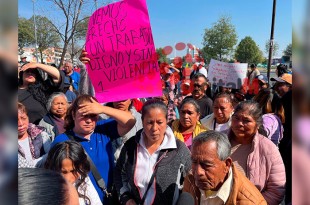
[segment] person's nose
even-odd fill
[[[188,118],[189,115],[186,113],[183,114],[183,115],[185,119],[189,119]]]
[[[23,124],[22,120],[19,118],[18,119],[18,127],[21,127]]]
[[[89,116],[85,116],[85,122],[87,123],[91,123],[92,121],[91,117]]]
[[[201,164],[196,164],[193,169],[194,169],[194,173],[199,176],[203,176],[204,174],[204,169],[199,165]]]
[[[237,123],[238,126],[243,126],[244,124],[242,120],[238,120]]]
[[[156,131],[158,128],[158,124],[156,123],[155,122],[152,126],[152,131]]]
[[[76,176],[75,178],[74,174],[70,173],[71,174],[67,174],[65,177],[67,181],[71,184],[73,184],[76,180]]]

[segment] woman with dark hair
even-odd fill
[[[53,92],[60,91],[64,90],[64,74],[54,67],[48,65],[36,63],[29,63],[22,66],[19,72],[18,97],[19,102],[23,103],[27,108],[30,122],[36,124],[42,119],[47,112],[46,106],[48,98]],[[39,71],[47,74],[48,77],[45,81]]]
[[[130,130],[131,130],[135,123],[135,119],[131,113],[99,104],[95,98],[89,95],[79,95],[77,98],[68,109],[65,119],[65,125],[66,132],[56,137],[51,147],[52,147],[58,143],[69,140],[74,140],[80,143],[90,157],[105,183],[109,191],[111,191],[114,162],[111,143],[111,139],[115,139],[125,135]],[[105,198],[105,192],[99,186],[92,172],[90,172],[89,176],[103,204],[107,204],[107,200]],[[104,114],[109,115],[110,119],[98,121],[98,114]]]
[[[62,142],[55,145],[50,151],[46,160],[44,167],[48,169],[56,171],[62,174],[65,179],[69,182],[74,185],[77,190],[79,197],[80,205],[84,204],[97,205],[102,204],[98,195],[95,189],[88,176],[88,174],[90,171],[90,165],[87,159],[87,155],[86,155],[82,146],[77,142],[70,140],[68,141]]]
[[[44,169],[22,168],[18,170],[18,204],[27,205],[79,205],[78,195],[74,187],[62,177],[60,173]]]
[[[233,116],[232,114],[231,130],[229,136],[232,148],[231,151],[231,157],[234,164],[260,191],[269,205],[279,205],[284,198],[286,181],[284,164],[278,149],[268,138],[262,135],[264,129],[263,124],[262,113],[258,103],[254,101],[245,101],[239,103],[236,107]]]
[[[284,109],[279,97],[275,96],[271,89],[267,88],[268,89],[263,89],[259,91],[259,93],[252,99],[255,101],[259,103],[259,107],[262,109],[263,117],[262,115],[263,121],[263,125],[265,129],[267,132],[267,136],[277,147],[280,142],[280,141],[283,137],[283,132],[284,130],[282,124],[285,122]]]
[[[188,148],[190,148],[192,143],[192,139],[196,137],[197,135],[206,130],[201,124],[199,120],[200,116],[200,108],[196,100],[190,98],[188,99],[184,99],[181,104],[180,107],[180,119],[173,121],[171,127],[176,138],[180,140],[185,143]]]
[[[19,157],[18,158],[18,167],[31,167],[36,166],[40,167],[44,162],[44,157],[48,152],[50,148],[51,142],[50,137],[43,127],[35,125],[29,122],[29,120],[25,106],[21,103],[18,102],[18,153]]]
[[[234,95],[226,92],[222,92],[217,94],[214,98],[213,107],[212,106],[213,113],[200,120],[201,124],[208,130],[214,130],[222,132],[226,134],[229,132],[231,123],[231,117],[233,113],[234,109],[234,99],[231,97]]]
[[[276,71],[275,72],[278,77],[280,77],[285,73],[289,73],[289,71],[287,67],[288,66],[284,64],[280,64],[276,67]]]
[[[138,204],[175,204],[180,194],[184,179],[191,166],[190,157],[190,152],[180,140],[176,139],[171,129],[167,124],[167,108],[165,104],[158,100],[153,99],[148,101],[143,105],[142,114],[143,129],[137,132],[136,136],[128,140],[123,147],[114,172],[114,180],[121,204],[133,205]]]

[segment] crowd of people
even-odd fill
[[[75,71],[71,62],[66,60],[61,69],[38,63],[23,63],[19,69],[18,108],[18,138],[19,200],[32,204],[42,204],[38,201],[50,199],[57,204],[117,204],[127,205],[144,204],[189,204],[201,205],[210,204],[267,204],[272,205],[291,204],[291,170],[292,116],[291,112],[292,94],[292,75],[284,65],[277,66],[276,77],[269,80],[252,63],[249,67],[246,84],[239,89],[213,86],[208,80],[208,69],[202,58],[192,65],[179,63],[159,63],[163,94],[159,96],[131,99],[102,104],[97,101],[85,65],[90,61],[84,49],[79,59],[82,63],[79,72]],[[44,181],[49,189],[43,186]],[[36,199],[31,203],[31,197]],[[43,196],[36,197],[38,193]]]

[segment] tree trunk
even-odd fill
[[[74,54],[74,41],[72,37],[71,42],[72,40],[71,51],[71,61],[73,64]]]
[[[68,42],[65,42],[64,45],[61,57],[59,65],[59,68],[62,66],[64,61],[65,55],[67,51]]]
[[[41,50],[39,50],[41,61],[42,65],[44,63],[43,58],[43,51]]]
[[[75,53],[72,53],[71,56],[71,61],[73,64],[74,54]]]

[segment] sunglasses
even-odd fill
[[[197,83],[193,83],[195,84],[193,85],[195,89],[196,87],[200,89],[206,84],[201,84],[201,85]]]

